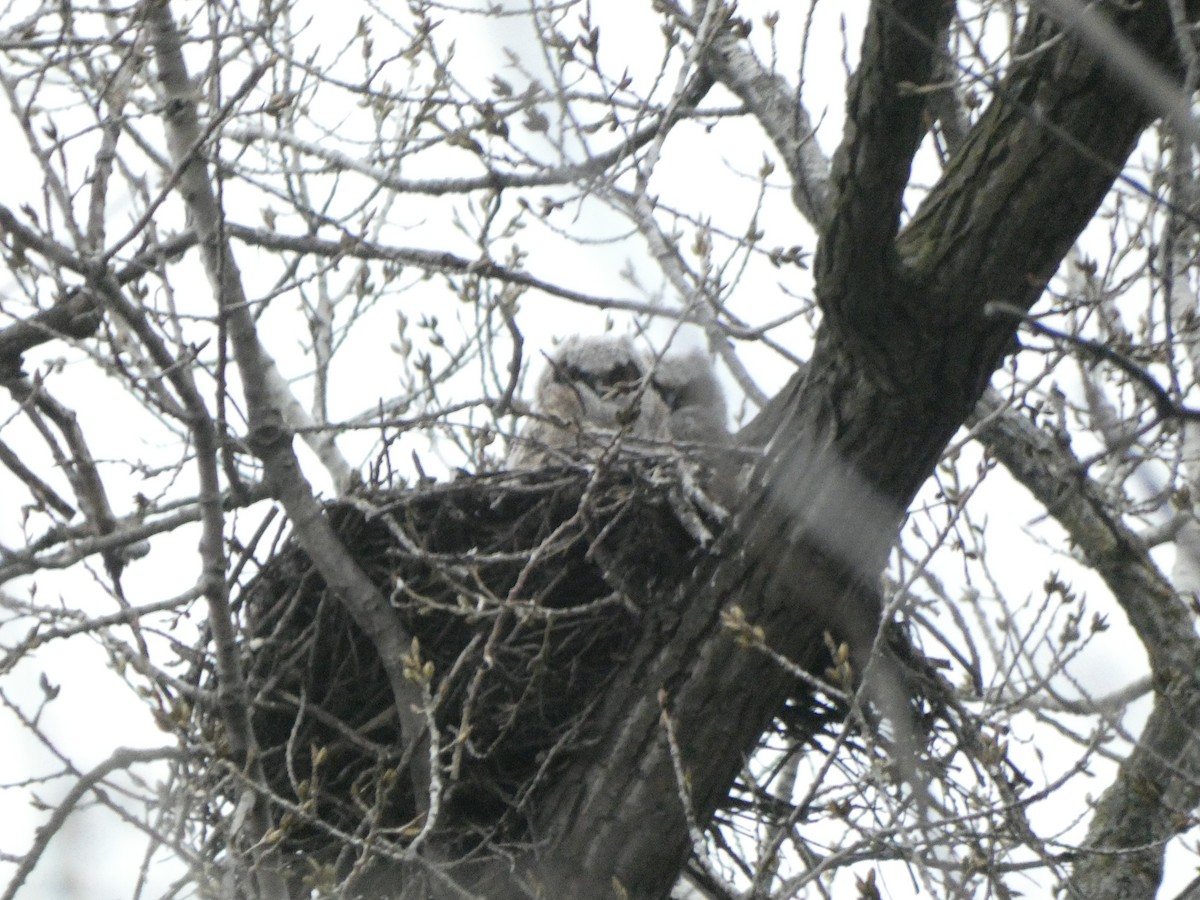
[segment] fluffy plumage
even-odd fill
[[[559,345],[539,381],[533,405],[535,416],[524,430],[510,462],[514,468],[536,468],[575,459],[597,457],[618,438],[666,446],[673,442],[724,447],[730,442],[725,423],[725,401],[708,356],[700,350],[654,358],[640,352],[629,337],[606,335],[569,337]]]
[[[534,402],[535,420],[526,428],[511,461],[514,468],[534,468],[573,458],[598,456],[620,433],[631,439],[664,440],[667,436],[666,425],[669,412],[659,394],[644,383],[648,363],[627,336],[575,336],[562,341],[539,381]]]
[[[725,446],[730,441],[726,425],[726,404],[710,359],[703,351],[696,349],[683,354],[665,355],[652,370],[651,385],[662,398],[669,411],[668,422],[668,435],[675,441]]]

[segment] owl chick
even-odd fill
[[[719,447],[725,446],[731,441],[726,426],[726,409],[725,400],[708,355],[698,348],[683,354],[663,356],[651,373],[651,385],[661,398],[669,412],[667,426],[668,436],[675,442],[706,444]]]
[[[575,336],[562,342],[539,382],[533,407],[538,417],[525,432],[511,462],[514,468],[533,468],[562,461],[564,456],[597,455],[621,432],[627,437],[651,440],[666,440],[668,411],[661,395],[644,382],[648,367],[647,361],[626,336]]]
[[[667,431],[680,464],[678,471],[687,501],[674,504],[681,520],[702,545],[707,545],[711,536],[701,517],[688,513],[692,508],[701,510],[711,519],[721,521],[738,502],[739,463],[732,451],[733,440],[727,429],[725,400],[709,356],[700,349],[662,357],[651,373],[651,385],[668,409]]]

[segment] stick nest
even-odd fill
[[[525,810],[562,764],[588,743],[587,716],[641,632],[644,611],[652,604],[680,603],[679,591],[705,553],[696,526],[718,531],[710,510],[693,505],[662,467],[637,458],[608,466],[470,477],[398,491],[366,491],[326,509],[337,535],[395,609],[396,624],[419,641],[419,661],[432,666],[427,715],[437,752],[442,805],[435,824],[438,841],[467,851],[480,843],[521,839]],[[243,663],[252,698],[252,722],[279,824],[275,837],[286,854],[343,874],[358,850],[382,840],[405,845],[426,825],[393,700],[374,642],[356,626],[294,538],[287,538],[240,593]],[[227,767],[213,767],[212,810],[228,810],[236,787]],[[200,731],[219,747],[219,712],[214,706],[197,708]]]

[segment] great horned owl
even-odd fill
[[[727,429],[725,400],[709,356],[701,350],[696,349],[686,353],[662,356],[654,367],[651,376],[651,384],[669,410],[667,430],[676,458],[684,462],[679,471],[683,481],[693,486],[689,496],[692,503],[719,515],[738,503],[739,464],[733,451],[733,440]],[[704,545],[709,537],[706,529],[697,522],[691,530]],[[716,505],[709,504],[707,500],[716,500]]]
[[[723,393],[719,385],[710,358],[701,350],[695,349],[684,354],[666,355],[659,360],[651,372],[651,385],[663,400],[669,412],[667,427],[668,436],[674,441],[723,446],[729,443],[730,437],[726,427],[726,407]]]
[[[628,337],[620,336],[571,337],[561,344],[540,380],[533,405],[537,418],[526,430],[511,462],[515,468],[533,468],[571,457],[594,455],[608,447],[618,432],[645,445],[696,444],[723,447],[730,441],[725,425],[725,401],[708,357],[700,350],[653,359],[639,352]]]
[[[666,430],[669,411],[659,393],[646,383],[647,361],[628,337],[607,336],[575,337],[562,342],[539,382],[533,406],[537,419],[526,429],[511,461],[515,468],[532,468],[573,457],[597,455],[619,435],[658,442],[669,436]]]
[[[729,451],[731,440],[725,426],[725,402],[710,362],[701,351],[652,358],[638,352],[628,337],[572,337],[561,344],[539,382],[534,403],[535,416],[524,430],[509,462],[513,469],[538,469],[581,459],[597,459],[619,441],[628,442],[654,460],[655,467],[676,473],[669,499],[681,523],[702,547],[714,540],[709,524],[722,521],[737,501],[737,465]]]

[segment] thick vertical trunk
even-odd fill
[[[866,42],[863,73],[853,88],[846,142],[835,165],[834,194],[818,260],[818,294],[827,318],[806,377],[797,379],[754,489],[719,551],[719,560],[681,596],[664,600],[634,658],[600,714],[598,750],[558,785],[537,821],[546,852],[538,858],[552,896],[601,896],[617,883],[632,897],[664,897],[686,853],[689,837],[682,796],[686,795],[697,825],[703,826],[728,790],[743,760],[793,687],[792,681],[760,652],[742,645],[720,615],[736,606],[774,649],[804,664],[820,663],[829,629],[861,653],[878,627],[873,587],[910,499],[931,471],[945,443],[969,413],[1014,334],[1015,322],[986,315],[989,300],[1029,308],[1103,198],[1151,114],[1087,51],[1069,40],[1046,46],[1053,29],[1034,16],[1024,42],[1029,55],[1012,70],[951,167],[894,243],[895,223],[877,219],[898,214],[908,166],[906,157],[879,171],[881,148],[911,155],[920,136],[920,103],[900,102],[898,71],[917,85],[930,59],[894,43],[913,29],[934,35],[946,9],[939,4],[878,4]],[[1137,45],[1169,64],[1170,24],[1165,3],[1151,3],[1124,14],[1118,23]]]

